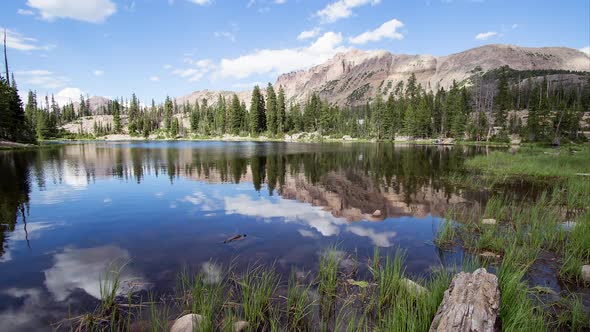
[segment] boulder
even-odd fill
[[[482,219],[482,224],[491,225],[493,225],[497,223],[497,221],[495,219],[491,218],[485,218],[487,219]]]
[[[429,331],[488,332],[499,331],[499,325],[500,291],[499,289],[498,279],[495,275],[487,272],[485,268],[481,268],[471,273],[461,272],[455,275],[449,287],[445,292],[443,300],[432,323]]]
[[[581,277],[584,282],[590,284],[590,265],[583,265],[581,268]]]
[[[197,326],[202,320],[202,316],[198,314],[186,314],[177,319],[171,327],[170,332],[192,332],[197,330]]]
[[[374,211],[372,215],[373,217],[377,218],[382,216],[382,214],[381,210],[378,209]]]
[[[352,137],[349,135],[345,135],[341,138],[343,139],[341,140],[348,141],[352,140]]]

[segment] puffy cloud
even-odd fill
[[[58,88],[64,86],[70,80],[67,77],[54,74],[53,72],[46,70],[31,70],[27,71],[18,71],[14,73],[17,77],[17,82],[22,82],[27,84],[39,86],[44,88],[51,89]]]
[[[497,35],[498,33],[494,31],[490,31],[488,32],[483,32],[476,35],[475,38],[477,40],[485,40],[489,39],[489,38]]]
[[[235,42],[236,39],[234,34],[230,32],[224,31],[217,31],[213,33],[216,38],[225,38],[233,42]]]
[[[94,69],[93,74],[96,76],[102,76],[104,75],[104,71],[102,70],[97,70],[99,69],[95,70]]]
[[[165,65],[164,68],[169,70],[172,74],[186,79],[190,82],[198,81],[205,75],[213,71],[217,67],[211,60],[207,59],[194,60],[188,57],[186,57],[183,62],[191,66],[190,67],[184,68],[176,68],[170,65]]]
[[[352,9],[356,7],[363,6],[368,4],[375,5],[379,4],[382,0],[339,0],[332,3],[320,10],[314,14],[324,23],[330,23],[335,22],[341,19],[350,17],[353,13],[352,14]]]
[[[590,55],[590,46],[586,46],[588,47],[585,47],[578,50],[588,55],[589,57]]]
[[[301,32],[297,37],[298,40],[303,40],[317,37],[319,35],[320,31],[320,29],[316,27],[310,30],[306,30]]]
[[[55,96],[55,98],[56,102],[60,105],[64,105],[71,102],[79,101],[80,99],[80,95],[84,95],[85,94],[81,89],[73,87],[66,87],[58,92]]]
[[[30,10],[22,9],[19,8],[17,11],[17,14],[21,15],[26,16],[34,15],[34,12]]]
[[[45,285],[49,291],[57,301],[64,301],[75,289],[82,289],[90,295],[96,298],[100,298],[100,277],[104,278],[106,273],[115,270],[120,270],[119,279],[123,287],[119,290],[119,294],[123,293],[136,285],[144,285],[138,281],[139,279],[134,277],[135,273],[128,268],[120,269],[124,264],[130,260],[130,255],[128,251],[115,246],[110,245],[99,247],[79,249],[66,248],[63,252],[54,254],[54,265],[50,268],[44,271],[45,277]]]
[[[307,226],[315,230],[324,236],[330,236],[339,235],[341,226],[348,224],[344,218],[336,218],[332,216],[330,212],[322,210],[322,208],[300,203],[296,201],[281,199],[275,202],[262,198],[255,200],[246,195],[240,195],[233,197],[224,197],[226,214],[238,214],[266,219],[275,218],[281,218],[286,222],[292,222]]]
[[[153,82],[157,82],[161,80],[160,79],[159,76],[153,76],[149,77],[149,80]]]
[[[211,4],[212,2],[212,0],[186,0],[188,1],[195,4],[202,6]]]
[[[397,30],[405,25],[402,22],[396,19],[391,20],[386,22],[376,29],[371,31],[367,31],[357,36],[349,38],[350,43],[355,44],[364,44],[368,42],[373,42],[378,41],[385,38],[390,39],[402,39],[405,37]]]
[[[215,74],[221,77],[231,77],[241,79],[256,74],[278,74],[288,72],[299,69],[307,68],[325,61],[337,53],[346,51],[348,49],[341,45],[343,39],[341,33],[327,32],[310,45],[306,47],[281,49],[263,49],[232,59],[221,59],[219,70]]]
[[[48,50],[52,49],[55,46],[51,45],[39,45],[38,41],[37,39],[25,36],[17,32],[12,30],[6,29],[6,47],[22,51]],[[4,30],[5,28],[0,27],[0,30]]]
[[[102,22],[108,17],[114,14],[117,9],[115,4],[110,0],[86,0],[82,1],[78,0],[28,0],[27,5],[32,8],[38,10],[40,17],[45,20],[52,21],[58,18],[66,18],[93,23],[98,23]]]
[[[369,238],[375,246],[382,247],[390,247],[394,244],[389,240],[393,238],[398,234],[395,232],[378,232],[373,229],[359,226],[351,226],[346,229],[350,232],[356,235]]]

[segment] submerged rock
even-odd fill
[[[581,277],[584,282],[590,284],[590,265],[583,265],[581,268]]]
[[[414,292],[418,294],[422,294],[428,291],[427,290],[425,287],[424,287],[415,282],[414,281],[407,278],[404,278],[400,280],[403,283],[407,290]]]
[[[487,219],[482,219],[482,224],[491,225],[493,225],[497,223],[496,219],[490,218],[485,218]]]
[[[234,330],[236,332],[240,332],[248,330],[249,324],[247,321],[238,321],[233,324]]]
[[[196,331],[198,326],[202,320],[202,316],[198,314],[186,314],[177,319],[171,327],[170,332],[191,332]]]
[[[485,251],[479,254],[482,257],[486,258],[499,259],[501,256],[495,253],[489,251]]]
[[[499,330],[499,320],[500,292],[498,284],[498,278],[493,274],[487,272],[485,268],[481,268],[471,273],[461,272],[455,275],[449,287],[445,292],[443,300],[431,325],[430,331],[448,331],[471,332],[482,331],[490,332]]]

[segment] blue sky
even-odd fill
[[[319,64],[338,52],[353,48],[369,50],[384,49],[394,53],[444,55],[491,43],[502,43],[526,46],[563,46],[581,49],[590,47],[590,0],[552,1],[454,0],[420,0],[414,1],[368,0],[85,0],[13,0],[1,2],[0,26],[8,31],[9,61],[22,94],[31,89],[42,95],[54,93],[63,101],[80,94],[129,97],[133,91],[146,103],[152,98],[160,102],[167,95],[178,96],[202,89],[219,89],[240,90],[249,89],[256,82],[273,82],[278,74]]]

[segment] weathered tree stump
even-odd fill
[[[485,332],[499,331],[499,322],[500,292],[498,282],[498,278],[493,274],[487,272],[483,267],[471,273],[461,272],[455,275],[449,287],[445,292],[443,300],[431,325],[430,331]]]

